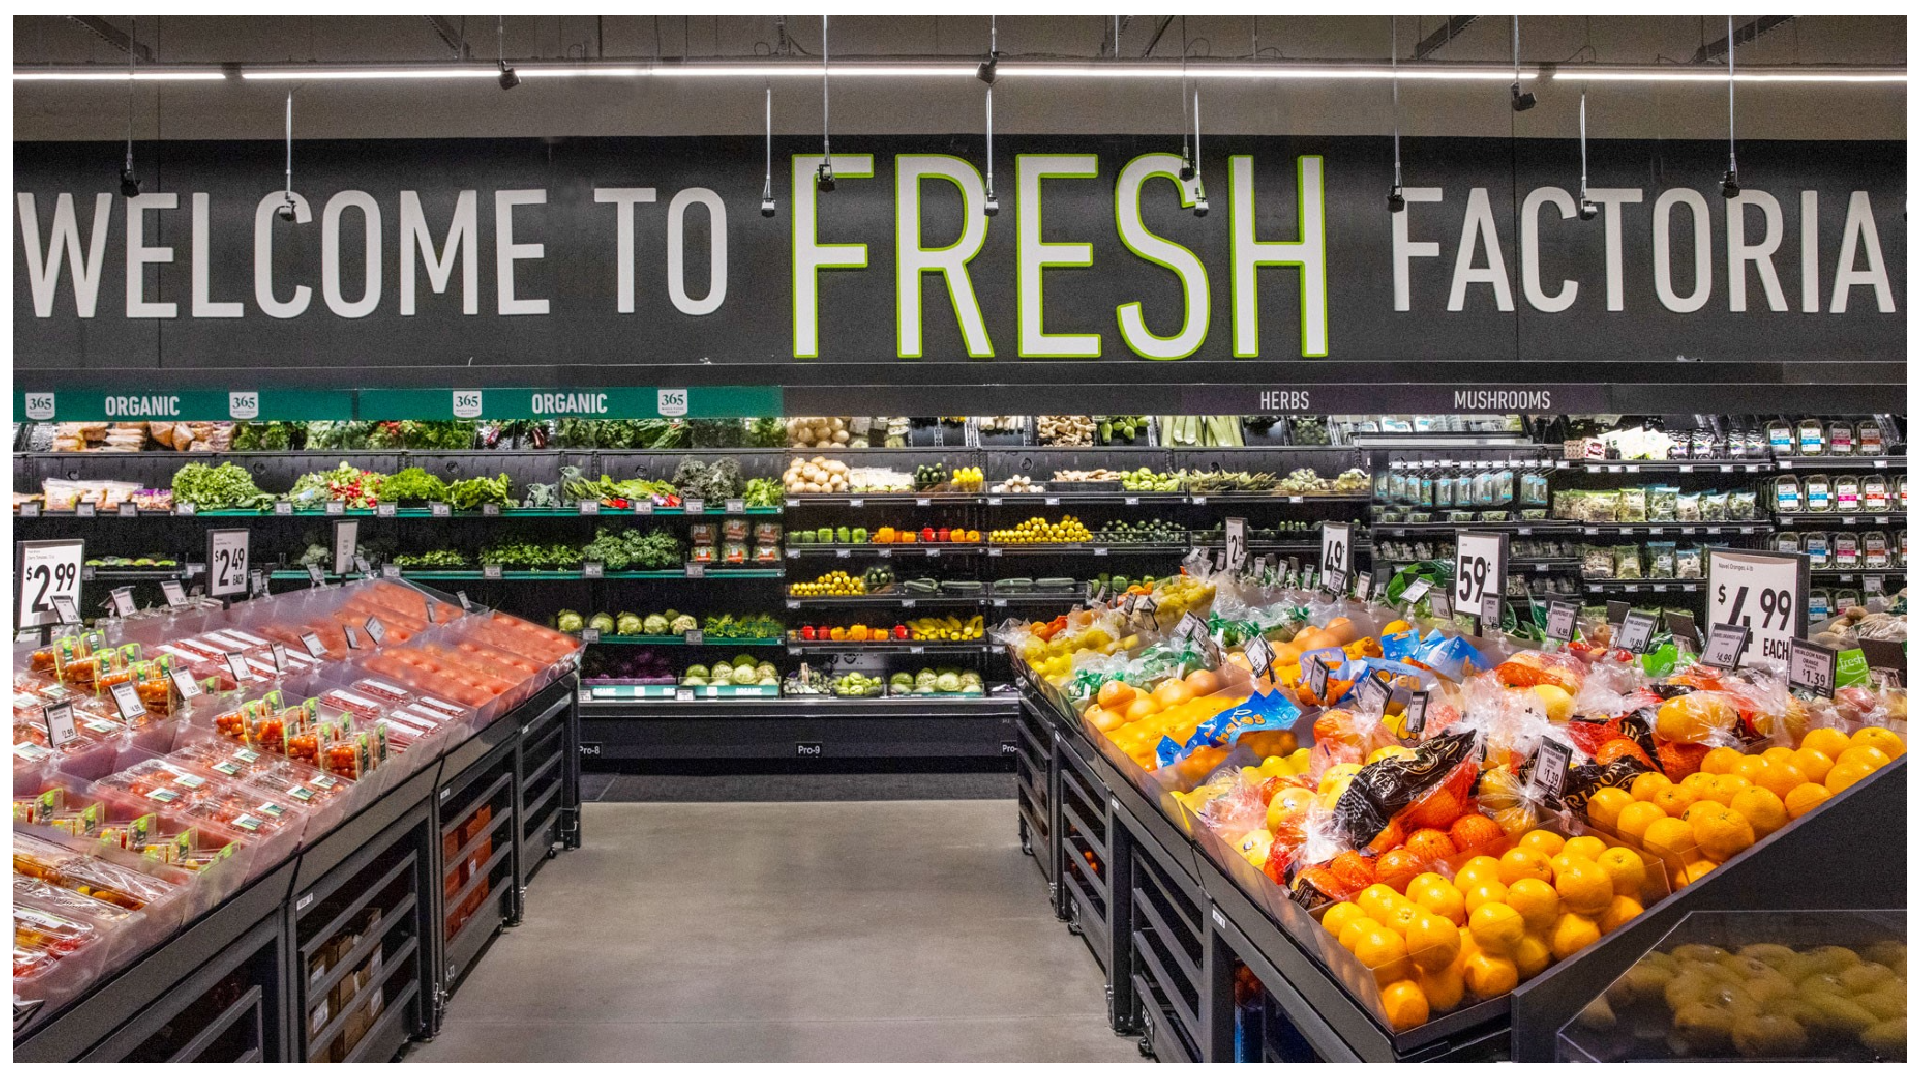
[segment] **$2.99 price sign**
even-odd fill
[[[16,544],[16,625],[20,627],[37,627],[58,621],[54,599],[62,597],[77,607],[84,559],[84,540],[23,541]]]
[[[1507,539],[1504,534],[1464,532],[1456,534],[1455,579],[1453,589],[1453,609],[1460,614],[1479,616],[1491,626],[1498,627],[1501,613],[1500,606],[1505,592],[1507,559]]]
[[[207,595],[214,597],[244,595],[248,590],[249,550],[249,531],[244,529],[209,531],[207,545]]]
[[[1742,550],[1710,549],[1708,553],[1707,623],[1747,627],[1752,633],[1752,641],[1760,658],[1784,663],[1788,660],[1791,640],[1805,635],[1810,574],[1807,557],[1802,554]]]

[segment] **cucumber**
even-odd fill
[[[1064,589],[1073,588],[1078,585],[1077,580],[1071,577],[1046,577],[1033,580],[1034,588],[1045,589]]]
[[[937,581],[927,578],[907,580],[901,583],[904,588],[910,591],[926,594],[934,593],[938,591],[940,587]]]
[[[978,592],[983,590],[984,586],[982,582],[973,580],[950,580],[942,583],[940,587],[949,592]]]
[[[997,591],[1009,591],[1029,589],[1033,587],[1033,579],[1029,577],[1011,577],[996,580],[993,584],[993,588]]]

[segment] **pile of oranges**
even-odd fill
[[[1157,766],[1156,749],[1162,736],[1183,744],[1193,736],[1199,724],[1224,710],[1245,702],[1250,678],[1245,670],[1226,665],[1221,673],[1200,669],[1183,678],[1167,678],[1148,693],[1116,679],[1103,684],[1083,716],[1142,769],[1151,770]]]
[[[1699,770],[1676,783],[1661,773],[1643,773],[1626,789],[1604,788],[1592,795],[1585,810],[1590,821],[1628,840],[1667,865],[1677,883],[1691,883],[1766,836],[1787,825],[1904,753],[1904,740],[1885,728],[1867,727],[1849,736],[1832,728],[1809,731],[1797,748],[1773,747],[1754,755],[1728,747],[1711,748],[1702,758]]]
[[[1381,881],[1363,888],[1352,900],[1334,903],[1322,915],[1322,926],[1371,971],[1379,987],[1384,1018],[1395,1031],[1405,1031],[1458,1006],[1468,994],[1482,1001],[1510,993],[1520,982],[1569,957],[1639,914],[1647,873],[1640,855],[1595,836],[1566,837],[1536,828],[1498,858],[1484,854],[1467,859],[1450,880],[1438,871],[1425,871],[1407,881],[1403,891]]]

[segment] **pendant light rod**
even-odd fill
[[[1598,213],[1598,206],[1588,196],[1587,121],[1587,95],[1584,88],[1581,93],[1579,105],[1579,134],[1581,161],[1578,209],[1578,214],[1582,220],[1592,220]]]
[[[1729,148],[1728,167],[1723,178],[1722,187],[1723,196],[1730,199],[1738,195],[1740,191],[1737,172],[1735,129],[1735,63],[1733,41],[1733,15],[1727,15],[1728,34],[1727,65],[1727,84]]]
[[[128,86],[127,103],[127,132],[125,156],[120,179],[120,188],[124,197],[133,198],[140,194],[140,185],[134,169],[133,146],[135,99],[134,90],[137,35],[137,18],[130,16],[127,54],[128,58],[127,75]]]
[[[821,192],[832,192],[835,187],[831,161],[830,138],[830,72],[829,49],[829,15],[821,14],[822,36],[821,74],[822,80],[823,160],[816,173],[816,187]]]
[[[771,161],[772,139],[771,114],[771,88],[769,83],[765,90],[765,174],[761,204],[761,214],[765,217],[773,217],[777,211],[771,188]]]
[[[1393,75],[1391,83],[1392,103],[1392,116],[1393,179],[1387,202],[1391,214],[1401,213],[1405,207],[1402,183],[1400,146],[1399,109],[1398,49],[1397,40],[1397,16],[1390,16],[1390,37],[1391,41],[1390,64]]]
[[[1512,18],[1513,80],[1510,89],[1511,104],[1515,112],[1530,110],[1537,104],[1537,97],[1532,92],[1523,92],[1521,80],[1520,47],[1519,16],[1515,14]]]

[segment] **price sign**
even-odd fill
[[[690,562],[685,565],[685,577],[691,579],[704,578],[706,575],[706,564],[697,562]]]
[[[1712,548],[1708,550],[1707,622],[1748,627],[1763,659],[1786,663],[1792,638],[1804,636],[1807,630],[1807,601],[1810,591],[1810,563],[1805,554]]]
[[[1391,687],[1386,683],[1383,672],[1376,672],[1373,676],[1364,681],[1359,693],[1359,703],[1363,712],[1376,715],[1384,715],[1386,706],[1391,696]]]
[[[1674,612],[1667,612],[1665,619],[1669,632],[1675,640],[1676,647],[1687,653],[1698,655],[1700,651],[1699,632],[1692,616]]]
[[[1451,620],[1454,616],[1453,595],[1451,591],[1442,589],[1429,593],[1430,606],[1433,617],[1442,620]]]
[[[1552,739],[1543,739],[1535,758],[1533,771],[1529,781],[1529,790],[1536,797],[1557,804],[1560,800],[1572,754],[1571,748],[1565,744]]]
[[[215,598],[243,595],[248,591],[249,531],[244,529],[210,530],[207,535],[207,594]]]
[[[457,599],[460,604],[463,611],[469,612],[473,610],[473,606],[465,590],[455,592]]]
[[[1224,533],[1225,539],[1224,552],[1225,556],[1223,569],[1238,573],[1247,563],[1248,557],[1246,519],[1241,517],[1227,517],[1224,522]]]
[[[1836,687],[1837,650],[1816,645],[1804,638],[1792,638],[1789,643],[1788,675],[1789,685],[1825,697],[1831,697]]]
[[[357,629],[349,625],[343,625],[342,628],[349,650],[358,650],[363,648]]]
[[[730,498],[725,501],[725,509],[727,513],[744,513],[746,508],[744,498]]]
[[[95,503],[90,501],[76,503],[75,510],[76,517],[87,518],[95,517],[97,514],[97,507]]]
[[[1133,615],[1138,601],[1141,594],[1129,592],[1123,597],[1121,604],[1121,610],[1124,618],[1130,620]]]
[[[402,570],[397,564],[387,563],[382,566],[381,571],[381,576],[386,579],[399,579],[402,575]]]
[[[1267,676],[1271,669],[1276,654],[1272,644],[1263,637],[1255,637],[1245,646],[1244,653],[1255,676]]]
[[[276,674],[285,674],[288,668],[288,654],[286,646],[282,643],[275,642],[271,648],[271,652]]]
[[[21,505],[18,511],[19,517],[41,517],[41,503],[36,501],[29,501]]]
[[[137,609],[133,600],[131,587],[122,587],[111,591],[109,598],[111,609],[115,617],[125,618],[134,614]]]
[[[1327,694],[1327,685],[1330,673],[1329,665],[1323,657],[1310,655],[1307,659],[1307,681],[1310,689],[1318,701],[1325,702]]]
[[[1730,670],[1738,666],[1751,638],[1751,629],[1743,625],[1715,624],[1711,629],[1702,659],[1710,665]]]
[[[1346,587],[1346,570],[1335,569],[1327,571],[1324,584],[1329,591],[1336,594],[1344,594]]]
[[[1194,643],[1207,634],[1206,624],[1196,615],[1190,612],[1183,615],[1174,628],[1173,637],[1178,640]]]
[[[674,693],[674,700],[677,702],[691,702],[695,699],[694,688],[690,687],[676,687]]]
[[[582,564],[582,576],[587,579],[604,577],[604,563],[597,561],[589,561]]]
[[[138,505],[131,501],[122,501],[117,505],[116,510],[117,515],[121,517],[138,517]]]
[[[224,654],[224,659],[231,675],[238,682],[245,682],[250,680],[251,676],[243,654],[236,652],[229,652]]]
[[[491,580],[501,579],[503,576],[503,568],[497,564],[489,564],[483,567],[483,578]]]
[[[579,500],[576,505],[578,514],[588,516],[597,515],[600,511],[600,505],[597,500],[587,499],[585,500]]]
[[[160,582],[160,587],[166,603],[173,608],[181,608],[187,605],[187,597],[183,584],[175,579],[167,579]]]
[[[1371,571],[1358,573],[1355,580],[1355,596],[1364,601],[1371,599],[1373,588],[1373,577]]]
[[[1144,626],[1151,627],[1155,622],[1155,614],[1157,610],[1157,602],[1149,595],[1142,595],[1140,602],[1137,607],[1135,613],[1142,621]]]
[[[37,627],[56,622],[54,600],[61,598],[77,605],[84,561],[84,540],[23,541],[16,543],[16,627]]]
[[[195,504],[188,502],[174,504],[174,514],[177,516],[194,516],[197,511]]]
[[[277,516],[291,516],[294,512],[293,504],[289,501],[283,500],[275,502],[273,506],[273,513]]]
[[[332,572],[337,575],[343,575],[353,568],[357,545],[357,521],[343,520],[334,522],[333,531],[334,535]]]
[[[450,504],[442,502],[433,502],[429,504],[430,517],[445,518],[451,517],[452,509]]]
[[[1405,719],[1404,729],[1409,737],[1423,733],[1430,693],[1424,689],[1410,694],[1404,715]]]
[[[600,629],[590,626],[582,629],[580,637],[582,642],[586,644],[594,644],[600,642]]]
[[[1636,611],[1628,614],[1622,621],[1619,632],[1614,639],[1614,645],[1636,655],[1643,655],[1648,649],[1657,621],[1656,615]]]
[[[688,498],[683,500],[682,507],[684,513],[691,514],[701,514],[705,512],[705,500],[701,498]],[[849,506],[860,506],[859,500],[849,500]]]
[[[77,738],[77,731],[73,717],[73,706],[71,702],[62,703],[44,706],[42,710],[50,744],[58,749]]]
[[[184,701],[190,701],[200,693],[200,688],[194,681],[191,673],[184,668],[173,668],[170,672],[170,678],[176,691]]]
[[[324,585],[325,581],[325,572],[321,566],[315,565],[310,565],[307,568],[311,585],[318,587]]]
[[[309,656],[315,659],[325,659],[325,649],[316,632],[309,632],[302,635],[300,639]]]
[[[377,617],[369,616],[364,623],[368,636],[376,646],[383,644],[385,633],[384,626]]]
[[[385,502],[376,504],[375,509],[376,516],[380,518],[392,518],[397,516],[398,507],[396,503]]]
[[[1507,567],[1507,537],[1500,533],[1463,532],[1456,533],[1455,579],[1452,605],[1455,610],[1480,617],[1492,624],[1498,625],[1505,588]]]
[[[1413,581],[1403,592],[1401,603],[1407,607],[1411,607],[1428,595],[1432,587],[1432,582],[1424,578],[1420,578]]]
[[[704,632],[699,629],[692,629],[684,632],[683,637],[684,644],[690,646],[699,646],[704,644]]]
[[[324,506],[324,512],[330,516],[338,516],[346,513],[346,503],[342,500],[334,500],[332,501],[327,501]]]
[[[114,683],[110,688],[110,693],[119,714],[124,722],[131,724],[143,718],[145,710],[139,698],[136,687],[130,682]]]
[[[1323,575],[1330,577],[1336,571],[1340,573],[1340,580],[1343,584],[1346,574],[1352,570],[1351,524],[1327,522],[1322,524],[1322,538],[1320,556],[1320,565]]]
[[[500,516],[502,512],[502,508],[500,504],[494,503],[484,503],[481,508],[483,516]]]
[[[1578,608],[1573,601],[1551,601],[1548,606],[1545,631],[1547,637],[1563,642],[1571,642],[1575,630]]]

